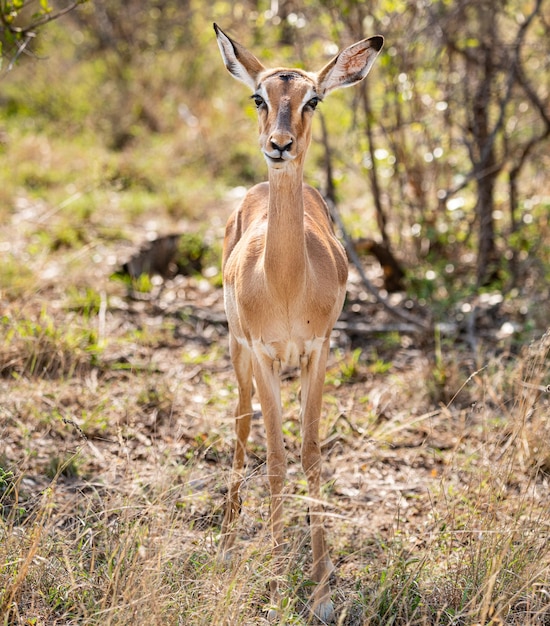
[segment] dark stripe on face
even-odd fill
[[[298,72],[286,70],[283,70],[278,72],[276,71],[271,74],[264,76],[263,80],[266,80],[277,77],[284,82],[289,82],[294,80],[301,79],[309,80],[306,76]],[[259,83],[257,87],[260,88],[263,83]]]
[[[286,73],[282,73],[278,74],[278,76],[282,81],[287,82],[300,78],[300,75],[296,73],[292,72],[284,72]]]
[[[291,107],[290,98],[287,96],[283,96],[280,101],[279,108],[277,116],[277,126],[279,129],[290,130],[291,124]]]

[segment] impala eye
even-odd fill
[[[265,105],[265,101],[260,95],[256,94],[255,93],[252,97],[253,100],[255,104],[258,109]]]
[[[314,97],[307,102],[305,106],[310,109],[313,110],[315,110],[320,101],[321,101],[319,97]]]

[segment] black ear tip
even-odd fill
[[[375,36],[371,38],[370,37],[370,41],[372,46],[375,50],[379,51],[382,49],[384,42],[384,38],[381,36]]]
[[[220,30],[219,26],[215,23],[213,23],[213,27],[216,34],[218,34]]]

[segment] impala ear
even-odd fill
[[[319,90],[321,95],[325,95],[332,90],[341,87],[348,87],[360,81],[367,75],[383,45],[384,41],[383,37],[379,36],[375,36],[356,43],[343,50],[326,65],[317,75]]]
[[[254,91],[257,85],[257,76],[265,69],[255,56],[240,44],[230,38],[215,23],[213,24],[221,54],[227,69],[234,77],[247,85]]]

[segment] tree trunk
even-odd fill
[[[387,230],[387,220],[382,203],[380,186],[378,178],[378,173],[375,155],[374,139],[372,129],[372,112],[366,84],[362,83],[360,87],[361,89],[361,95],[365,118],[365,130],[367,138],[369,154],[371,162],[371,166],[369,173],[372,193],[376,214],[377,223],[383,243],[391,255],[391,246]]]
[[[472,131],[477,161],[475,168],[478,195],[476,207],[476,216],[478,228],[478,248],[476,274],[477,287],[485,284],[490,278],[490,266],[495,259],[495,233],[493,217],[494,209],[494,193],[495,181],[498,170],[496,163],[494,144],[495,136],[491,131],[490,110],[492,88],[495,82],[496,69],[493,57],[494,26],[491,19],[494,14],[494,8],[489,11],[487,6],[480,6],[479,12],[481,31],[481,39],[478,51],[482,66],[482,70],[472,104]]]

